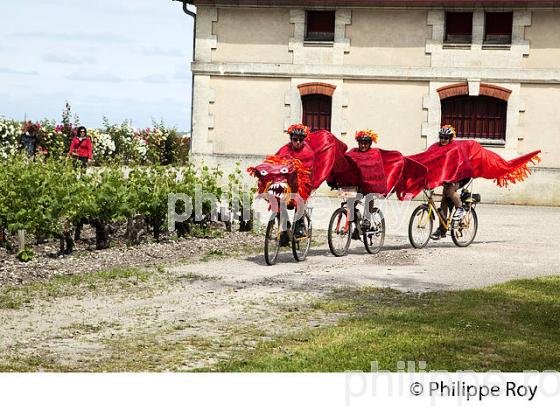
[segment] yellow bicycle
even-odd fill
[[[409,223],[408,234],[410,242],[414,248],[424,248],[429,241],[432,232],[436,215],[441,225],[446,231],[450,231],[452,239],[456,246],[461,247],[467,247],[474,241],[478,227],[478,218],[475,209],[476,205],[480,202],[480,194],[473,194],[468,188],[472,183],[472,179],[461,191],[461,199],[463,208],[465,211],[461,219],[453,218],[455,212],[449,212],[449,218],[444,218],[434,201],[434,197],[441,197],[441,194],[435,194],[433,189],[425,189],[424,192],[426,199],[424,203],[416,208],[413,212]]]

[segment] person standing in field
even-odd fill
[[[87,131],[85,127],[81,126],[77,130],[77,135],[73,138],[68,155],[76,159],[76,162],[79,162],[82,167],[87,168],[88,162],[92,160],[92,144],[91,140],[87,135]]]

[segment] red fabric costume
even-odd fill
[[[305,187],[299,187],[310,193],[313,188],[312,184],[315,159],[315,152],[305,141],[302,149],[298,150],[293,149],[291,143],[289,143],[280,148],[276,154],[277,157],[286,158],[293,158],[298,159],[301,163],[310,173],[310,178],[308,182]]]
[[[359,192],[365,194],[372,193],[387,194],[387,177],[385,172],[382,153],[380,149],[370,149],[366,152],[362,152],[355,148],[346,153],[348,161],[352,162],[358,171],[359,178],[358,186]],[[337,182],[340,187],[340,182],[345,182],[341,180]]]
[[[426,187],[433,189],[440,186],[445,182],[455,182],[468,178],[478,178],[495,179],[497,184],[503,187],[511,183],[525,180],[530,173],[528,166],[528,162],[540,161],[538,155],[541,151],[534,151],[511,160],[507,161],[495,153],[482,147],[478,142],[470,140],[459,141],[455,140],[446,145],[442,146],[438,143],[433,144],[425,152],[406,157],[426,166],[427,172]],[[421,191],[421,187],[411,194],[416,195]]]
[[[313,150],[315,154],[315,160],[313,174],[313,189],[317,189],[325,180],[330,181],[335,175],[342,174],[355,174],[357,170],[345,159],[345,153],[348,148],[346,144],[337,138],[331,133],[325,130],[322,130],[308,134],[307,141],[309,145]]]
[[[404,199],[410,194],[424,187],[427,171],[424,166],[405,157],[399,151],[389,151],[376,148],[372,148],[365,152],[361,152],[357,149],[353,149],[346,154],[347,160],[355,171],[351,174],[340,174],[335,177],[337,186],[352,185],[357,185],[360,192],[364,194],[373,193],[387,196],[394,191],[400,199]]]
[[[357,148],[347,152],[347,146],[328,131],[322,130],[309,134],[302,149],[296,152],[289,143],[281,148],[274,157],[269,158],[264,164],[249,169],[250,173],[259,179],[259,192],[263,193],[270,189],[279,192],[298,192],[305,199],[326,180],[332,186],[358,186],[359,191],[365,194],[374,193],[386,196],[395,191],[400,200],[414,197],[427,187],[436,188],[446,182],[456,182],[466,178],[480,178],[495,179],[500,187],[526,179],[530,172],[527,165],[539,160],[538,155],[540,151],[535,151],[508,161],[474,141],[453,141],[443,147],[438,143],[431,146],[423,153],[405,157],[399,151],[388,151],[374,148],[362,153]],[[298,159],[302,164],[294,163],[292,167],[285,168],[286,164],[281,159]],[[289,185],[295,185],[287,190],[278,182],[284,180]],[[297,180],[289,176],[294,172],[302,176]]]

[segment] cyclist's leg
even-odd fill
[[[449,192],[449,184],[445,183],[443,187],[443,190],[441,203],[440,207],[441,211],[441,215],[444,220],[447,220],[447,218],[449,211],[450,207]],[[445,229],[443,225],[440,220],[440,224],[438,230],[445,232]]]
[[[458,195],[456,192],[457,188],[454,183],[444,183],[443,188],[442,198],[441,205],[441,214],[442,218],[446,221],[449,213],[452,207],[455,203],[453,197],[454,193]],[[431,235],[431,239],[436,240],[440,239],[445,237],[447,229],[443,225],[440,219],[438,229]]]
[[[303,202],[303,206],[300,212],[296,206],[296,210],[295,208],[296,215],[299,215],[299,217],[295,222],[295,230],[294,230],[296,238],[299,238],[305,236],[305,232],[303,219],[305,215],[305,212],[307,208],[307,202]]]
[[[371,226],[371,219],[373,214],[375,210],[375,196],[372,192],[364,196],[364,215],[361,222],[361,226],[362,230],[369,230]]]
[[[455,208],[460,208],[462,204],[461,201],[459,193],[458,194],[459,185],[458,183],[454,183],[450,185],[448,192],[448,197],[453,204]]]
[[[449,190],[449,200],[456,209],[457,211],[453,214],[453,218],[457,220],[461,219],[462,216],[464,211],[462,207],[462,203],[461,201],[459,192],[458,192],[460,184],[458,182],[450,185]]]

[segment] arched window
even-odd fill
[[[309,127],[313,131],[321,129],[325,129],[330,131],[331,127],[332,97],[320,94],[310,94],[302,96],[303,115],[302,122]]]
[[[460,95],[447,98],[441,100],[442,115],[441,119],[442,125],[446,124],[450,124],[454,126],[457,132],[458,138],[465,138],[482,139],[492,141],[505,141],[506,135],[507,101],[485,95],[477,96]]]

